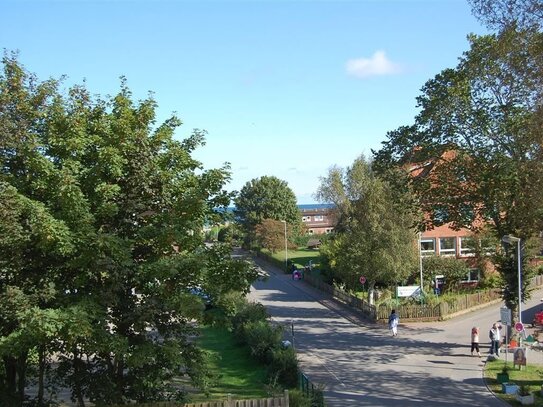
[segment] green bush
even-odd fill
[[[272,358],[272,349],[279,347],[283,333],[283,329],[280,327],[274,327],[270,325],[268,321],[258,321],[254,322],[249,322],[244,325],[243,330],[245,341],[249,347],[253,356],[262,363],[269,363]]]
[[[289,391],[289,406],[292,407],[312,407],[311,400],[311,399],[305,396],[300,390],[294,389]]]
[[[284,386],[288,388],[293,388],[297,387],[299,374],[298,362],[295,350],[290,347],[284,349],[280,348],[271,350],[271,360],[269,364],[269,375],[277,377],[277,381]]]
[[[233,237],[233,229],[231,226],[227,226],[220,229],[218,232],[217,240],[220,242],[227,243],[232,243]]]
[[[245,303],[245,305],[241,306],[238,311],[232,319],[232,324],[234,333],[238,340],[246,343],[245,334],[245,325],[251,322],[264,321],[268,319],[269,315],[263,305],[259,303]]]
[[[309,235],[306,235],[296,236],[292,239],[294,244],[298,247],[302,247],[303,248],[307,247],[307,244],[310,239],[314,239],[316,237],[312,235],[307,234]]]

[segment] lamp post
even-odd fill
[[[517,237],[510,235],[506,235],[502,237],[502,242],[510,244],[517,242],[517,253],[518,261],[517,265],[518,277],[518,312],[519,322],[522,323],[521,308],[522,301],[521,292],[521,274],[522,270],[521,251],[521,239]]]
[[[286,220],[281,220],[282,223],[284,223],[284,231],[285,249],[285,271],[288,271],[288,253],[287,234],[287,224]]]
[[[420,280],[420,295],[421,303],[422,303],[423,283],[423,264],[422,257],[421,238],[421,232],[419,232],[418,235],[418,240],[419,256],[419,260]]]

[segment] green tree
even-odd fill
[[[19,405],[23,400],[30,353],[39,355],[39,403],[43,402],[44,375],[48,373],[49,358],[53,353],[62,355],[57,373],[71,387],[73,398],[83,407],[85,398],[101,404],[137,401],[161,400],[181,397],[173,382],[174,376],[187,374],[196,386],[205,387],[208,380],[204,355],[191,339],[197,332],[192,321],[203,317],[204,303],[190,288],[199,287],[218,301],[233,291],[246,292],[256,275],[247,262],[230,259],[230,247],[223,245],[205,246],[201,232],[206,221],[218,221],[231,199],[222,187],[230,177],[228,168],[205,170],[190,154],[204,142],[204,132],[196,131],[184,141],[174,141],[174,132],[181,122],[173,116],[161,125],[155,126],[155,101],[151,98],[135,103],[123,79],[118,95],[104,99],[91,97],[83,86],[75,86],[65,94],[60,92],[56,81],[40,82],[20,66],[15,55],[5,54],[0,79],[0,336],[0,352],[4,366],[0,379],[0,391],[10,405]]]
[[[287,183],[273,176],[265,176],[251,180],[245,184],[235,199],[235,214],[236,218],[246,234],[247,238],[247,243],[251,244],[256,241],[255,230],[257,225],[261,223],[266,219],[270,219],[279,221],[283,220],[288,223],[288,229],[294,229],[296,234],[300,234],[302,230],[301,223],[301,216],[297,204],[295,195]]]
[[[446,291],[450,291],[458,287],[461,281],[465,280],[467,277],[469,272],[469,268],[466,262],[460,259],[454,257],[438,256],[423,257],[423,269],[424,273],[428,278],[432,278],[439,274],[445,277],[445,284],[444,288]]]
[[[540,28],[543,20],[543,3],[539,0],[468,0],[472,7],[473,14],[490,28],[494,28],[501,29],[515,25],[522,28]]]
[[[292,239],[292,230],[287,227],[285,237],[285,223],[271,219],[265,219],[255,227],[255,234],[261,247],[266,249],[273,253],[285,249],[285,243],[288,248],[293,248],[293,244],[289,243]],[[287,242],[284,242],[286,238]]]
[[[409,200],[404,191],[393,188],[390,184],[377,176],[373,170],[371,163],[361,156],[346,170],[336,167],[330,169],[328,176],[322,179],[317,195],[319,201],[334,204],[337,209],[339,225],[330,239],[324,243],[322,249],[336,279],[344,283],[348,289],[356,290],[360,285],[359,281],[360,276],[366,277],[369,286],[368,295],[369,301],[373,304],[373,291],[376,283],[393,284],[404,280],[416,269],[417,259],[415,226],[415,219],[408,204]]]
[[[380,151],[374,152],[377,166],[383,174],[387,168],[399,167],[413,171],[408,179],[416,195],[421,207],[428,215],[429,226],[451,222],[454,228],[467,227],[477,232],[485,223],[498,241],[506,234],[512,234],[526,240],[543,228],[543,191],[537,187],[543,180],[543,133],[537,128],[540,79],[527,73],[537,71],[543,44],[543,37],[537,32],[508,27],[497,35],[469,36],[471,48],[463,56],[455,69],[446,69],[424,85],[418,104],[421,110],[415,119],[415,124],[390,132]],[[498,269],[509,285],[503,296],[508,306],[515,308],[516,281],[512,277],[518,272],[511,265],[514,251],[507,247],[508,261],[498,262]],[[524,299],[528,298],[528,292],[524,291]]]
[[[239,229],[238,225],[235,223],[231,223],[226,226],[222,227],[219,231],[218,236],[218,241],[220,242],[227,243],[233,245],[239,245],[243,238],[243,233]]]

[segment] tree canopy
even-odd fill
[[[334,204],[338,214],[338,226],[330,239],[325,242],[321,248],[337,280],[345,284],[348,289],[355,289],[360,286],[359,279],[362,275],[367,279],[369,287],[369,299],[372,304],[372,290],[376,283],[392,284],[405,281],[416,269],[417,259],[415,224],[415,218],[411,210],[406,192],[392,187],[388,182],[378,177],[372,168],[371,163],[361,156],[351,166],[344,170],[338,167],[331,168],[327,177],[323,178],[317,194],[319,201]]]
[[[490,28],[495,29],[502,29],[506,27],[515,26],[523,28],[540,28],[543,21],[543,2],[540,0],[468,0],[472,7],[473,13],[476,17]]]
[[[421,207],[429,216],[428,227],[449,222],[456,228],[465,227],[477,231],[484,225],[490,227],[498,241],[506,234],[512,234],[526,240],[543,229],[543,191],[539,187],[543,180],[543,135],[540,124],[541,76],[533,73],[541,72],[541,57],[543,53],[543,36],[535,29],[520,29],[510,24],[498,33],[481,36],[469,35],[470,50],[465,52],[456,68],[446,69],[425,84],[417,100],[420,111],[413,125],[402,127],[389,133],[381,149],[374,153],[377,168],[383,173],[390,167],[401,167],[411,171],[411,176],[406,178],[415,192]],[[504,292],[514,292],[516,271],[505,263],[497,264],[509,289]],[[511,295],[505,295],[506,303],[514,308],[515,300]]]
[[[173,134],[182,122],[174,115],[159,126],[155,122],[156,103],[151,97],[135,103],[123,78],[118,95],[106,98],[92,97],[83,86],[75,86],[63,93],[57,80],[40,81],[21,66],[16,55],[5,53],[0,80],[0,352],[4,367],[0,374],[0,392],[3,404],[18,405],[24,398],[28,367],[37,360],[39,390],[38,403],[43,402],[45,381],[50,382],[50,355],[60,355],[60,363],[56,373],[71,390],[73,399],[82,407],[85,399],[100,403],[175,399],[183,396],[171,381],[174,376],[188,375],[195,385],[204,387],[207,380],[205,357],[190,338],[196,333],[192,320],[202,318],[204,306],[201,299],[190,292],[197,286],[217,299],[231,290],[245,292],[256,275],[244,262],[231,260],[229,249],[220,245],[205,247],[202,232],[205,221],[220,214],[216,207],[227,207],[231,196],[222,189],[230,175],[228,167],[206,170],[190,154],[204,142],[204,132],[196,131],[183,141],[176,141]]]
[[[278,221],[284,220],[290,225],[288,229],[295,229],[299,233],[301,230],[301,216],[297,204],[296,197],[292,190],[285,181],[281,180],[274,176],[264,176],[251,180],[244,185],[235,199],[235,214],[236,218],[247,234],[250,241],[255,241],[255,227],[266,219],[270,219]]]

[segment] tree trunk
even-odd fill
[[[24,401],[25,391],[26,380],[27,360],[28,352],[23,352],[17,360],[17,391],[19,400]]]
[[[16,384],[17,374],[16,359],[12,357],[8,356],[3,358],[4,363],[5,375],[5,381],[7,393],[6,396],[10,399],[15,400],[16,396]]]
[[[39,346],[39,361],[38,384],[38,393],[37,397],[39,406],[43,405],[44,400],[44,379],[46,363],[45,357],[45,346]]]
[[[73,364],[74,368],[74,395],[77,402],[77,407],[85,407],[85,404],[83,395],[83,391],[81,386],[83,370],[84,370],[84,363],[80,357],[80,355],[76,348],[73,352],[74,356]]]

